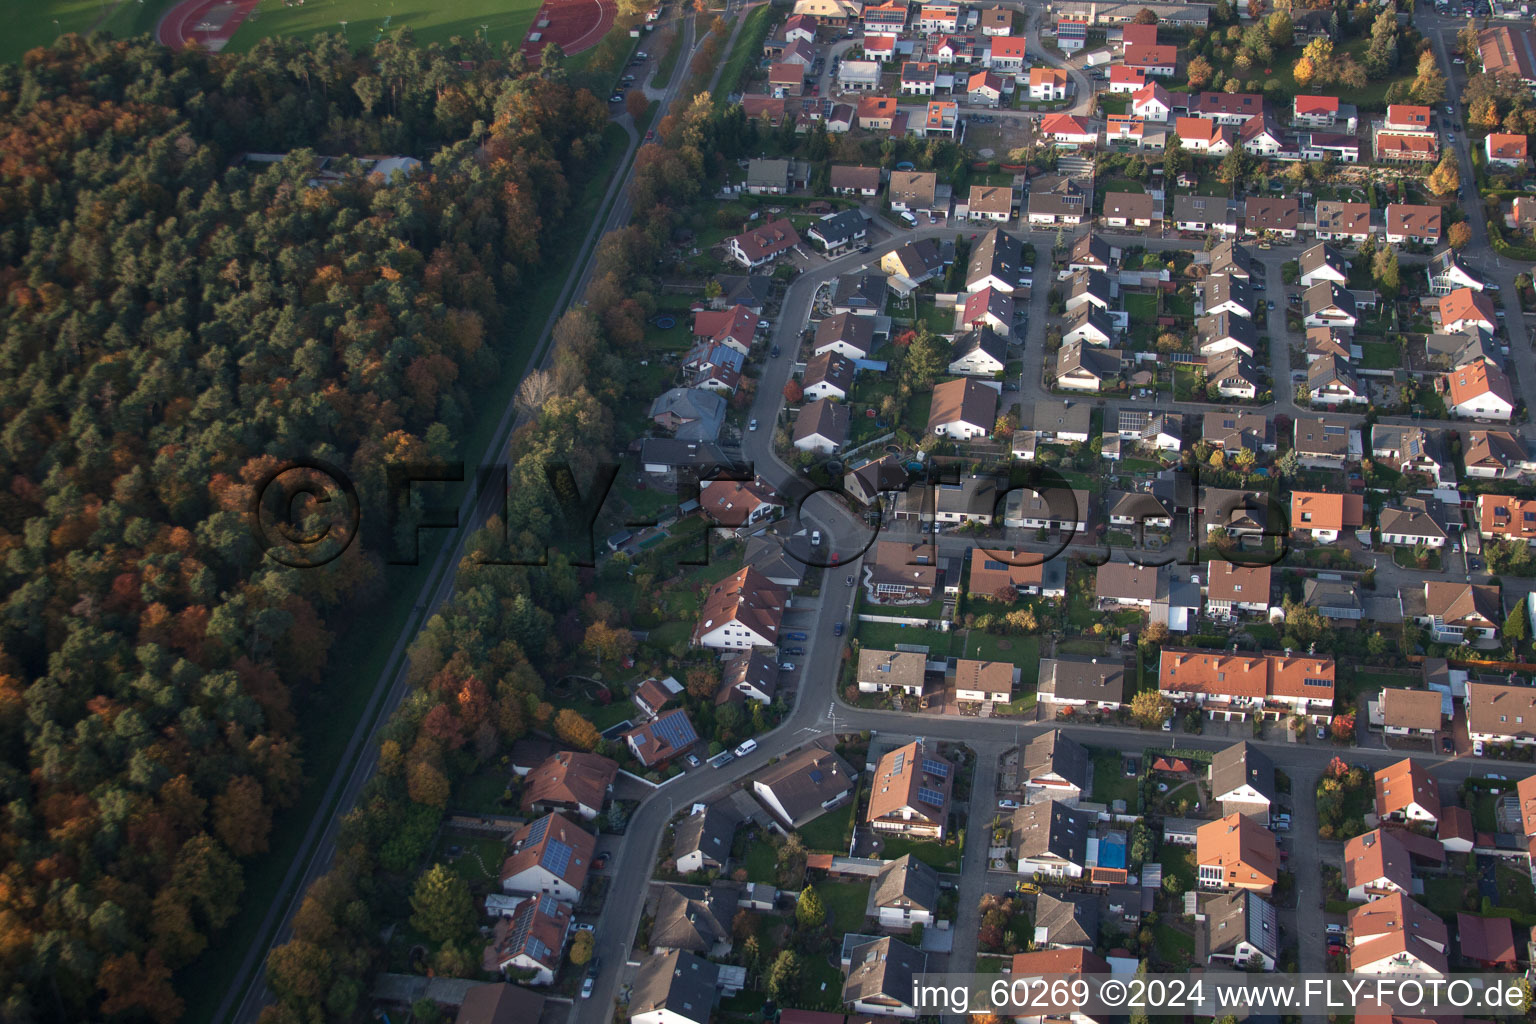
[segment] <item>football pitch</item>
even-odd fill
[[[429,0],[307,0],[301,5],[295,0],[262,0],[255,13],[238,28],[227,50],[249,50],[262,38],[272,36],[309,36],[330,32],[343,32],[352,46],[371,45],[383,33],[409,26],[419,44],[446,42],[455,35],[470,38],[484,32],[493,44],[522,42],[540,5],[540,0],[456,0],[452,3],[434,3]]]

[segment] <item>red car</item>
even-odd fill
[[[652,141],[655,135],[654,130],[648,130],[644,137],[644,141]]]
[[[839,560],[840,556],[835,552],[831,556],[831,565],[835,566],[839,564]]]

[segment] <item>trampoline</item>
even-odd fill
[[[660,329],[667,330],[675,328],[677,324],[676,318],[668,315],[658,316],[654,321],[655,326]]]

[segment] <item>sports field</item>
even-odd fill
[[[305,0],[301,7],[296,0],[285,6],[284,0],[262,0],[253,15],[240,26],[226,49],[237,51],[250,49],[263,37],[285,35],[307,36],[328,32],[343,32],[341,22],[346,21],[345,35],[353,45],[369,45],[384,31],[408,26],[419,43],[444,42],[457,35],[469,38],[484,30],[492,43],[522,42],[540,5],[539,0],[455,0],[451,4],[429,0]]]
[[[74,32],[83,34],[93,29],[111,32],[119,38],[151,31],[158,17],[169,4],[164,0],[62,0],[8,5],[7,31],[0,35],[0,61],[15,62],[30,48],[49,45],[58,35]]]

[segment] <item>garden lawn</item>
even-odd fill
[[[773,884],[777,877],[776,850],[772,844],[765,842],[755,842],[748,844],[744,860],[744,864],[749,882]]]
[[[1129,293],[1124,296],[1124,303],[1126,311],[1134,322],[1143,323],[1154,322],[1157,315],[1158,309],[1157,295],[1145,293]]]
[[[1162,851],[1161,862],[1165,879],[1169,877],[1177,878],[1181,884],[1183,893],[1195,888],[1195,870],[1192,849],[1164,844]]]
[[[1362,352],[1361,367],[1365,369],[1384,370],[1394,370],[1402,367],[1403,361],[1401,352],[1396,345],[1384,342],[1361,341]]]
[[[856,799],[848,806],[829,810],[797,830],[806,848],[815,852],[828,852],[842,856],[847,855],[851,842],[854,824],[853,817],[858,805]]]
[[[1413,547],[1401,545],[1395,545],[1393,549],[1393,559],[1395,564],[1402,568],[1418,570],[1423,569],[1438,571],[1442,568],[1441,552],[1437,549],[1428,549],[1426,562],[1425,566],[1421,567],[1415,557]]]
[[[815,885],[815,890],[821,898],[827,913],[827,923],[832,934],[839,937],[848,933],[856,933],[862,930],[865,920],[865,914],[871,882],[867,881],[857,882],[836,882],[828,880]]]
[[[960,859],[960,851],[958,847],[931,840],[918,840],[897,836],[893,836],[883,839],[882,859],[893,860],[910,853],[919,860],[941,871],[958,871]]]
[[[1097,188],[1101,195],[1114,192],[1127,193],[1144,193],[1146,188],[1140,183],[1124,177],[1111,177],[1097,182]]]
[[[862,647],[883,650],[891,650],[898,644],[929,646],[931,654],[948,656],[955,634],[917,627],[904,627],[899,624],[859,622],[857,626],[857,635]]]
[[[1155,946],[1161,959],[1174,966],[1188,966],[1193,959],[1194,951],[1194,940],[1191,935],[1165,922],[1160,921],[1153,927]]]
[[[1137,813],[1139,790],[1136,778],[1127,778],[1122,772],[1120,752],[1112,750],[1095,750],[1092,756],[1094,770],[1092,796],[1094,802],[1108,804],[1117,799],[1125,800],[1129,813]]]
[[[1464,883],[1462,877],[1435,877],[1425,879],[1425,903],[1429,909],[1440,915],[1447,915],[1465,910],[1463,903],[1463,895]]]

